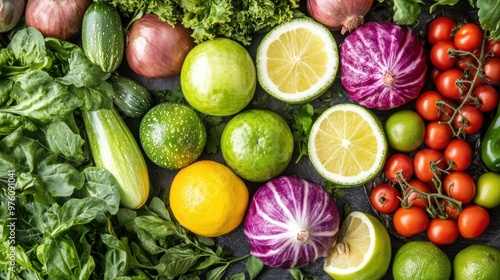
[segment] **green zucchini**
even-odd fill
[[[93,111],[82,111],[83,119],[88,136],[88,140],[92,155],[96,166],[104,168],[114,175],[120,187],[121,205],[131,209],[138,209],[147,201],[150,191],[150,185],[148,169],[143,155],[136,140],[127,126],[115,109],[101,109]]]
[[[120,65],[124,55],[125,42],[124,37],[124,33],[120,16],[117,10],[110,4],[103,2],[97,2],[91,4],[84,14],[82,25],[82,47],[85,54],[91,62],[100,66],[106,72],[114,72]]]
[[[130,78],[116,74],[114,74],[107,80],[113,87],[115,93],[113,97],[114,104],[117,109],[125,115],[133,118],[143,116],[151,107],[151,96],[148,90],[140,84],[134,80]]]

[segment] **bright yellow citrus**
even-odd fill
[[[356,104],[347,103],[334,105],[328,109],[316,120],[311,129],[308,143],[309,157],[313,165],[320,175],[332,182],[341,185],[348,186],[361,185],[372,179],[380,172],[384,165],[388,150],[388,146],[380,120],[370,111],[364,107]]]
[[[330,31],[325,27],[309,18],[298,18],[279,25],[270,31],[263,39],[258,47],[256,59],[257,75],[260,84],[271,96],[288,103],[302,103],[317,97],[325,91],[334,81],[338,68],[339,61],[337,45]]]
[[[324,265],[324,270],[333,278],[337,280],[347,279],[370,280],[374,280],[381,279],[388,270],[391,258],[391,247],[390,236],[382,223],[376,218],[370,214],[358,211],[354,211],[348,215],[342,225],[337,242],[326,259]]]
[[[249,199],[248,189],[242,179],[237,176],[230,168],[218,162],[207,160],[202,160],[193,163],[183,168],[177,173],[172,182],[169,195],[169,200],[172,212],[180,224],[189,230],[196,234],[209,237],[215,237],[223,235],[235,229],[242,221],[248,205]]]

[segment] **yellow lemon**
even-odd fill
[[[177,173],[172,182],[169,195],[169,200],[172,212],[174,216],[181,225],[196,234],[209,237],[215,237],[223,235],[230,232],[240,225],[244,217],[249,201],[249,195],[248,190],[243,180],[239,177],[228,167],[220,163],[209,160],[202,160],[193,163],[183,168]]]

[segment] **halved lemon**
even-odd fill
[[[373,179],[383,168],[388,152],[388,144],[380,120],[369,109],[357,104],[343,103],[334,105],[321,114],[312,126],[308,142],[309,157],[315,169],[327,180],[339,185],[348,186],[361,185]]]
[[[341,227],[337,242],[326,259],[323,268],[331,277],[337,280],[349,279],[370,280],[374,280],[381,279],[387,272],[391,259],[391,244],[390,237],[385,227],[377,218],[370,214],[359,211],[352,211],[346,218]]]
[[[256,63],[258,81],[264,90],[277,99],[287,103],[302,103],[312,100],[326,91],[333,83],[338,70],[339,60],[338,47],[331,33],[327,28],[308,17],[297,18],[277,26],[265,35],[257,50]]]

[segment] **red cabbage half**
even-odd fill
[[[332,197],[319,185],[294,176],[280,176],[268,182],[259,188],[252,198],[244,223],[244,232],[251,246],[250,253],[261,260],[266,265],[285,269],[304,266],[311,263],[320,257],[327,256],[336,241],[340,220],[338,209]]]
[[[351,99],[368,108],[384,110],[400,106],[417,97],[424,85],[427,66],[424,49],[420,38],[408,27],[386,22],[367,22],[346,37],[341,47],[341,68],[342,74],[341,81]]]

